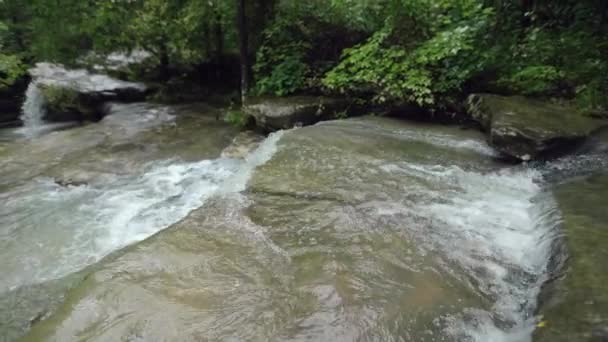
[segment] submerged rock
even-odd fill
[[[536,331],[534,340],[538,342],[608,341],[608,250],[606,246],[608,242],[608,213],[605,209],[605,201],[608,196],[608,174],[605,173],[559,186],[555,192],[557,200],[563,216],[563,230],[568,256],[566,263],[557,279],[544,289],[543,303],[539,311],[543,318]]]
[[[509,156],[525,161],[535,159],[559,150],[571,147],[581,142],[595,130],[602,126],[607,125],[605,121],[591,119],[580,114],[573,108],[518,96],[509,97],[487,94],[473,94],[467,100],[468,110],[472,117],[479,122],[488,135],[490,143],[501,152]]]
[[[115,258],[104,261],[66,296],[66,301],[51,317],[36,324],[23,341],[60,341],[82,339],[93,341],[150,340],[185,341],[195,340],[292,341],[458,341],[471,340],[494,341],[522,327],[528,310],[534,306],[535,269],[534,252],[543,248],[536,238],[545,231],[529,220],[528,213],[538,189],[527,171],[493,172],[503,166],[491,158],[492,153],[479,132],[459,130],[453,127],[414,125],[391,119],[371,117],[330,122],[272,135],[245,162],[259,166],[250,174],[250,167],[231,169],[239,160],[219,160],[217,171],[221,176],[234,169],[234,177],[220,179],[215,194],[181,221],[147,239],[115,253]],[[174,181],[176,172],[169,177],[162,173],[162,183],[182,184],[182,191],[193,194],[202,190],[189,180]],[[161,207],[145,205],[151,209],[133,217],[138,220],[157,212]],[[126,228],[111,222],[108,227],[123,237]],[[173,198],[181,193],[172,193],[166,203],[179,209]]]
[[[45,108],[44,120],[56,122],[69,121],[82,121],[86,120],[97,121],[105,115],[103,104],[110,101],[133,102],[144,100],[149,89],[143,84],[117,80],[105,75],[90,74],[87,70],[68,70],[59,65],[47,63],[39,63],[30,72],[44,99],[43,103]]]
[[[294,96],[283,98],[262,98],[253,100],[243,107],[245,114],[253,117],[256,121],[256,125],[266,131],[274,131],[282,129],[288,129],[297,126],[304,126],[313,124],[323,120],[333,119],[345,116],[352,107],[348,100],[335,98],[304,96]]]
[[[260,143],[264,140],[264,136],[256,133],[252,131],[245,131],[240,133],[234,138],[232,142],[228,147],[223,150],[221,156],[225,158],[232,158],[243,159],[250,153],[258,147]]]

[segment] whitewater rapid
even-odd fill
[[[0,194],[0,200],[3,204],[0,214],[3,218],[3,232],[12,236],[0,242],[0,257],[3,261],[3,276],[0,282],[0,293],[21,286],[56,279],[81,269],[96,262],[109,253],[136,242],[141,241],[182,219],[192,210],[199,207],[211,196],[228,192],[238,192],[243,190],[254,168],[268,160],[276,150],[276,144],[283,132],[279,132],[270,136],[253,152],[243,160],[224,158],[187,163],[176,161],[160,161],[151,163],[143,174],[123,176],[114,176],[100,184],[64,187],[57,184],[51,179],[37,179],[13,191]]]

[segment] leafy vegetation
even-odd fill
[[[233,125],[240,128],[243,128],[247,126],[249,122],[249,118],[248,117],[243,111],[237,110],[229,110],[224,117],[224,121]]]
[[[21,77],[25,74],[25,67],[21,59],[18,55],[9,53],[8,54],[1,52],[6,50],[5,46],[9,33],[8,26],[2,22],[0,22],[0,91],[11,86]]]
[[[72,89],[65,87],[61,86],[49,85],[41,85],[39,87],[50,107],[54,110],[58,112],[68,112],[75,108],[77,108],[79,105],[78,93]]]
[[[0,87],[8,87],[24,74],[25,67],[37,61],[57,61],[70,64],[78,62],[91,53],[102,56],[113,52],[143,50],[152,54],[152,68],[141,69],[139,75],[165,82],[171,78],[189,78],[199,82],[220,82],[235,75],[224,70],[239,70],[243,76],[242,88],[251,87],[254,93],[282,96],[301,93],[333,93],[359,97],[377,103],[413,103],[433,111],[453,110],[465,95],[473,91],[481,91],[542,97],[557,97],[572,101],[587,109],[608,109],[608,59],[608,3],[602,0],[564,1],[529,0],[514,1],[498,0],[316,0],[307,1],[285,0],[171,0],[83,1],[79,0],[33,1],[1,0],[0,8]]]

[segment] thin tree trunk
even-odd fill
[[[214,28],[216,50],[215,51],[215,58],[214,58],[216,66],[215,68],[216,76],[216,81],[220,82],[222,75],[223,69],[224,41],[224,34],[222,24],[222,20],[221,14],[218,13],[216,18],[215,29]]]
[[[248,47],[248,43],[247,22],[246,15],[245,0],[237,0],[237,24],[239,35],[240,65],[241,63],[241,100],[243,105],[246,101],[247,97],[247,93],[249,86],[249,66]]]
[[[161,81],[168,81],[170,77],[170,73],[169,68],[170,64],[167,46],[166,47],[166,43],[162,43],[160,47],[160,77]]]

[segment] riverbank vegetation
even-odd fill
[[[375,103],[414,103],[431,111],[454,112],[461,110],[462,99],[471,92],[489,92],[511,95],[515,94],[571,101],[582,109],[596,111],[608,108],[608,3],[602,0],[562,1],[528,0],[515,1],[495,0],[317,0],[307,1],[285,0],[174,0],[131,0],[127,1],[73,0],[45,1],[3,0],[0,4],[0,88],[7,89],[25,76],[27,67],[39,61],[92,65],[95,58],[119,51],[144,50],[152,55],[145,65],[127,73],[128,77],[191,88],[195,84],[228,91],[243,88],[250,94],[284,96],[292,94],[348,94]]]

